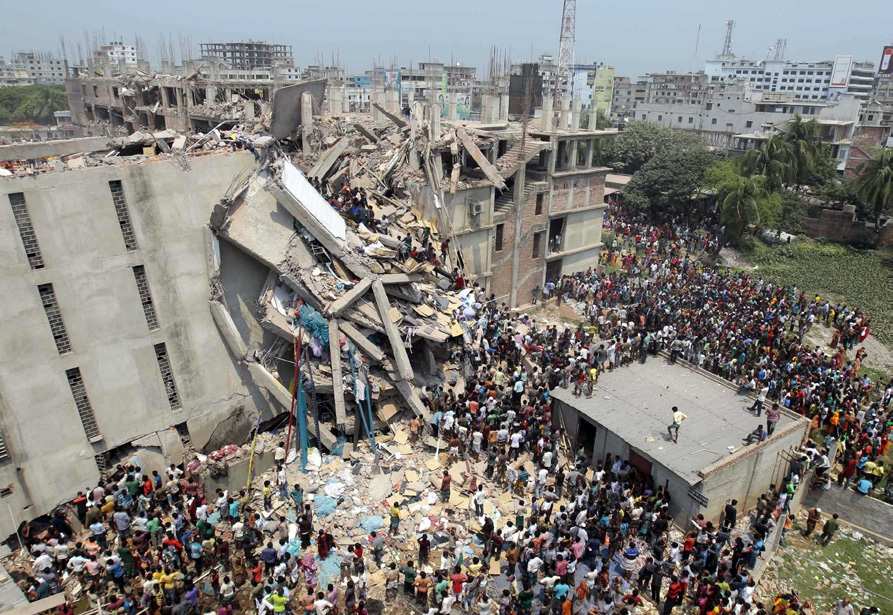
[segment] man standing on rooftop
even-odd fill
[[[674,406],[672,408],[673,422],[667,429],[670,438],[674,443],[678,443],[678,435],[681,422],[687,418],[687,415],[679,411],[678,407]]]

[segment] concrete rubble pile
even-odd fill
[[[331,450],[353,434],[354,444],[367,429],[362,422],[372,420],[372,430],[380,430],[401,411],[427,422],[430,412],[418,394],[419,387],[443,384],[452,341],[461,343],[467,330],[461,323],[477,313],[470,290],[455,292],[448,267],[437,259],[419,260],[400,254],[402,243],[431,248],[447,238],[438,232],[438,220],[427,218],[413,204],[411,189],[437,183],[433,150],[459,146],[455,129],[435,140],[430,123],[413,120],[411,125],[388,113],[386,122],[374,122],[369,115],[325,116],[301,125],[281,141],[264,135],[251,139],[261,160],[258,168],[237,179],[213,212],[208,232],[209,274],[212,281],[211,311],[235,357],[246,364],[254,381],[287,411],[291,408],[296,345],[301,341],[300,375],[304,383],[311,382],[315,398],[309,403],[308,429],[324,449]],[[256,301],[255,315],[262,328],[278,337],[262,348],[251,348],[234,322],[238,319],[226,295],[226,264],[220,262],[218,242],[221,238],[270,270]],[[366,199],[375,220],[358,221],[350,215],[350,202],[337,210],[320,192],[338,196],[352,189]],[[473,149],[475,140],[487,142],[487,135],[472,138],[460,127],[458,131]],[[310,118],[314,108],[306,93],[304,116]],[[479,178],[461,177],[461,181],[488,181],[482,173]],[[300,140],[302,149],[297,153],[288,150]]]

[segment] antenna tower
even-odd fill
[[[784,58],[786,47],[787,38],[778,38],[775,47],[775,53],[774,60],[784,60]]]
[[[730,20],[726,22],[726,31],[722,53],[721,55],[726,56],[732,55],[731,44],[732,46],[732,34],[734,26],[734,20]]]
[[[576,0],[564,0],[561,23],[558,60],[555,91],[553,99],[553,106],[560,93],[565,94],[570,91],[571,84],[570,73],[574,61],[575,45]]]

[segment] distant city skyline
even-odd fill
[[[260,0],[251,3],[203,0],[111,4],[90,0],[75,3],[47,0],[41,3],[16,3],[6,7],[0,31],[0,55],[9,58],[14,51],[61,51],[60,35],[65,37],[68,61],[76,61],[78,42],[86,58],[85,31],[90,42],[104,31],[103,44],[115,39],[133,45],[139,35],[144,41],[153,67],[159,67],[159,40],[171,40],[178,62],[181,38],[190,40],[193,56],[197,58],[199,43],[255,40],[292,45],[297,66],[331,62],[334,55],[350,73],[362,73],[375,63],[408,67],[422,61],[456,62],[477,67],[480,79],[486,75],[491,47],[514,62],[535,60],[542,52],[557,56],[562,1],[500,0],[429,3],[400,0],[373,3],[348,0],[327,3]],[[736,21],[731,50],[739,56],[760,61],[775,54],[768,49],[780,38],[787,38],[786,60],[833,60],[835,55],[853,55],[856,61],[878,62],[883,46],[893,41],[889,26],[893,11],[888,1],[868,0],[853,10],[830,0],[775,2],[760,0],[749,2],[684,0],[672,4],[643,0],[635,4],[600,5],[577,3],[576,63],[602,62],[615,67],[617,75],[635,78],[650,72],[703,70],[705,62],[721,50],[727,19]]]

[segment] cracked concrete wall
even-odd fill
[[[208,284],[203,229],[214,206],[238,174],[255,163],[248,151],[190,158],[191,171],[185,171],[170,160],[158,159],[132,164],[88,168],[27,178],[7,178],[0,186],[0,290],[5,298],[0,304],[0,426],[12,459],[0,461],[0,486],[13,485],[12,514],[0,519],[0,536],[10,535],[19,521],[44,514],[88,485],[95,485],[99,472],[93,455],[186,422],[199,449],[238,432],[229,418],[238,407],[255,415],[268,406],[247,372],[231,355],[208,309]],[[31,270],[6,194],[23,193],[46,267]],[[87,438],[65,372],[79,367],[102,440],[92,443]],[[71,352],[59,355],[37,287],[52,284],[71,345]],[[126,250],[109,183],[121,181],[137,245],[136,250]],[[144,266],[160,326],[150,332],[132,267]],[[181,407],[171,408],[155,353],[155,344],[165,343]]]

